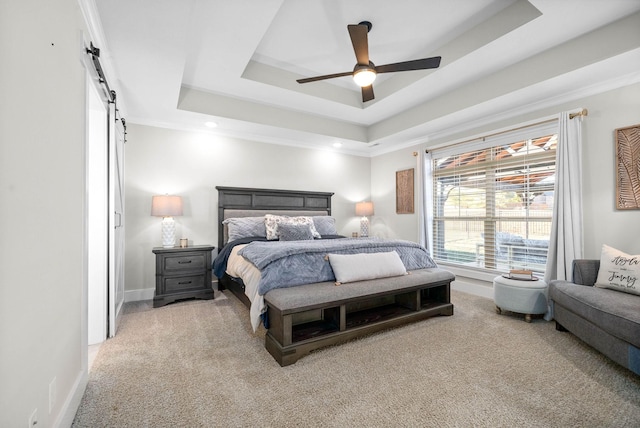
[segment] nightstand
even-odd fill
[[[152,250],[156,257],[156,287],[153,307],[159,307],[175,301],[189,298],[214,299],[214,293],[212,287],[212,250],[216,247],[208,246],[195,246],[182,248],[178,247],[168,248],[157,247]]]

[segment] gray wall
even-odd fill
[[[188,237],[190,245],[209,244],[217,245],[217,186],[250,187],[335,192],[331,203],[339,232],[346,234],[359,230],[359,221],[354,212],[356,202],[370,199],[370,159],[331,151],[303,149],[216,136],[209,133],[188,132],[133,124],[128,124],[125,151],[125,187],[126,255],[125,280],[128,300],[151,298],[155,287],[153,247],[161,246],[160,219],[150,216],[151,195],[169,193],[183,196],[184,215],[175,218],[177,226],[176,237]]]
[[[85,83],[81,44],[82,27],[77,2],[73,0],[56,0],[46,1],[23,0],[0,2],[0,160],[0,197],[2,208],[0,229],[0,427],[25,427],[34,408],[38,410],[38,428],[70,423],[64,412],[70,408],[73,415],[86,382],[86,311],[84,216],[85,186],[84,130],[85,126]],[[57,398],[49,411],[49,385],[54,379]]]
[[[640,120],[640,83],[626,87],[536,111],[529,114],[494,123],[463,133],[372,158],[372,173],[371,192],[376,208],[376,215],[372,222],[377,233],[412,240],[418,240],[418,226],[417,215],[395,215],[395,189],[393,184],[396,171],[417,166],[412,151],[421,152],[427,148],[504,128],[576,108],[587,108],[589,112],[583,123],[583,169],[585,258],[599,258],[602,244],[606,244],[632,254],[640,254],[640,210],[619,211],[615,209],[615,179],[614,156],[615,148],[614,129],[639,124]]]

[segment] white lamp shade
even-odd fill
[[[356,203],[355,211],[356,215],[361,216],[369,216],[374,214],[374,207],[372,202],[358,202],[360,203]]]
[[[181,196],[169,195],[157,195],[152,197],[152,201],[151,216],[165,217],[180,216],[183,214],[183,207],[182,200]]]

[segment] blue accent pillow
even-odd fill
[[[335,218],[328,216],[313,216],[312,218],[316,229],[320,235],[337,235],[338,233],[335,226]]]
[[[229,242],[248,237],[266,237],[266,231],[264,219],[264,216],[260,217],[239,217],[226,219],[222,222],[227,226],[228,232],[228,237],[227,242]]]
[[[306,224],[280,223],[278,225],[278,230],[279,240],[284,241],[312,240],[314,239],[312,231],[310,225]]]

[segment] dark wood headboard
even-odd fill
[[[331,199],[334,193],[268,189],[248,188],[226,187],[216,186],[218,193],[218,250],[224,245],[224,229],[222,224],[225,209],[288,211],[326,211],[327,215],[331,215]]]

